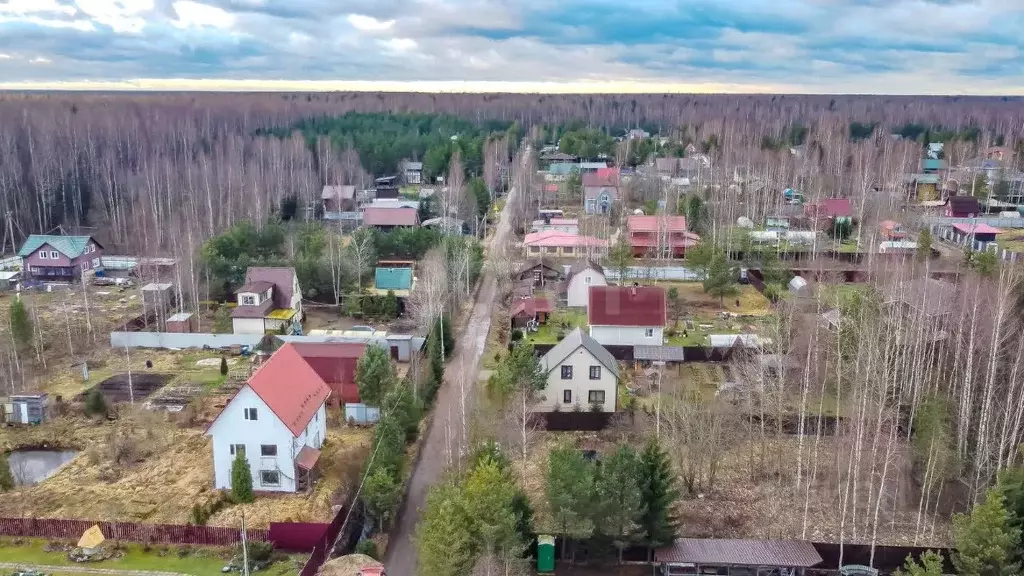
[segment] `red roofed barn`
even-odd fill
[[[237,453],[242,453],[250,465],[255,491],[292,492],[303,490],[309,486],[310,474],[316,463],[326,435],[326,405],[332,389],[294,344],[286,344],[259,367],[213,422],[207,432],[212,438],[216,489],[230,489],[231,464]]]
[[[419,225],[419,218],[417,209],[410,207],[388,207],[372,206],[366,208],[363,213],[363,225],[369,227],[373,227],[383,231],[389,231],[398,227],[415,227]]]
[[[620,345],[624,346],[645,345],[663,345],[664,329],[667,322],[666,294],[663,288],[651,286],[594,286],[590,288],[588,308],[588,322],[590,326],[590,336],[603,345]]]

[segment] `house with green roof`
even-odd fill
[[[404,298],[409,296],[415,284],[415,279],[413,275],[413,269],[410,267],[377,267],[375,270],[373,293],[380,295],[385,295],[390,291],[400,298]]]
[[[17,255],[22,258],[23,277],[28,280],[54,282],[74,282],[82,278],[83,274],[95,272],[102,269],[101,258],[103,247],[90,236],[40,235],[30,235]]]

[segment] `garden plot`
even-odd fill
[[[96,388],[101,393],[108,404],[129,402],[142,401],[161,388],[174,377],[170,374],[150,373],[133,374],[127,373],[110,377],[97,384]],[[79,401],[83,400],[87,393],[84,393],[75,398]]]

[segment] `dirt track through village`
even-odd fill
[[[411,477],[406,500],[399,511],[396,528],[392,532],[385,559],[386,572],[390,576],[415,576],[417,563],[416,552],[412,537],[430,487],[441,479],[448,465],[449,445],[453,454],[458,455],[464,451],[461,435],[463,414],[462,408],[469,410],[472,405],[470,399],[480,371],[480,362],[486,343],[496,292],[496,282],[493,274],[485,262],[482,280],[473,309],[465,326],[457,327],[453,332],[457,337],[456,351],[446,368],[445,384],[439,390],[432,421],[421,449],[420,457]],[[509,194],[490,245],[496,249],[509,241],[510,227],[508,206],[512,203],[513,189]]]

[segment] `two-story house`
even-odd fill
[[[423,163],[421,162],[404,160],[400,163],[400,167],[402,174],[402,178],[405,183],[409,185],[418,185],[422,183],[422,177]]]
[[[247,271],[245,284],[236,291],[237,306],[232,312],[232,325],[234,334],[263,334],[268,332],[277,333],[283,328],[289,333],[300,331],[303,317],[301,290],[293,267],[249,267]]]
[[[90,236],[32,235],[28,237],[18,254],[22,261],[23,280],[62,282],[74,282],[80,280],[83,273],[102,269],[101,258],[103,247]]]
[[[577,405],[584,410],[596,405],[603,412],[614,412],[616,408],[616,391],[619,374],[618,363],[609,351],[577,327],[539,359],[540,367],[546,378],[545,389],[538,394],[538,402],[534,409],[541,412],[550,412],[555,410],[572,411]]]
[[[591,337],[601,344],[607,346],[664,345],[664,329],[667,322],[666,291],[662,288],[653,286],[592,286],[589,293],[588,316]]]
[[[628,241],[634,256],[654,255],[656,257],[672,257],[679,258],[684,257],[686,249],[699,243],[700,237],[688,231],[685,216],[656,216],[634,215],[627,218]]]
[[[582,174],[582,183],[584,191],[584,208],[587,213],[606,214],[610,211],[612,206],[619,198],[619,171],[614,168],[604,168],[591,173],[590,172]]]
[[[332,391],[292,344],[286,344],[257,369],[206,430],[212,441],[214,468],[214,486],[218,489],[231,489],[231,463],[240,452],[249,464],[254,491],[283,492],[303,491],[311,486],[311,477],[326,435],[326,403]]]

